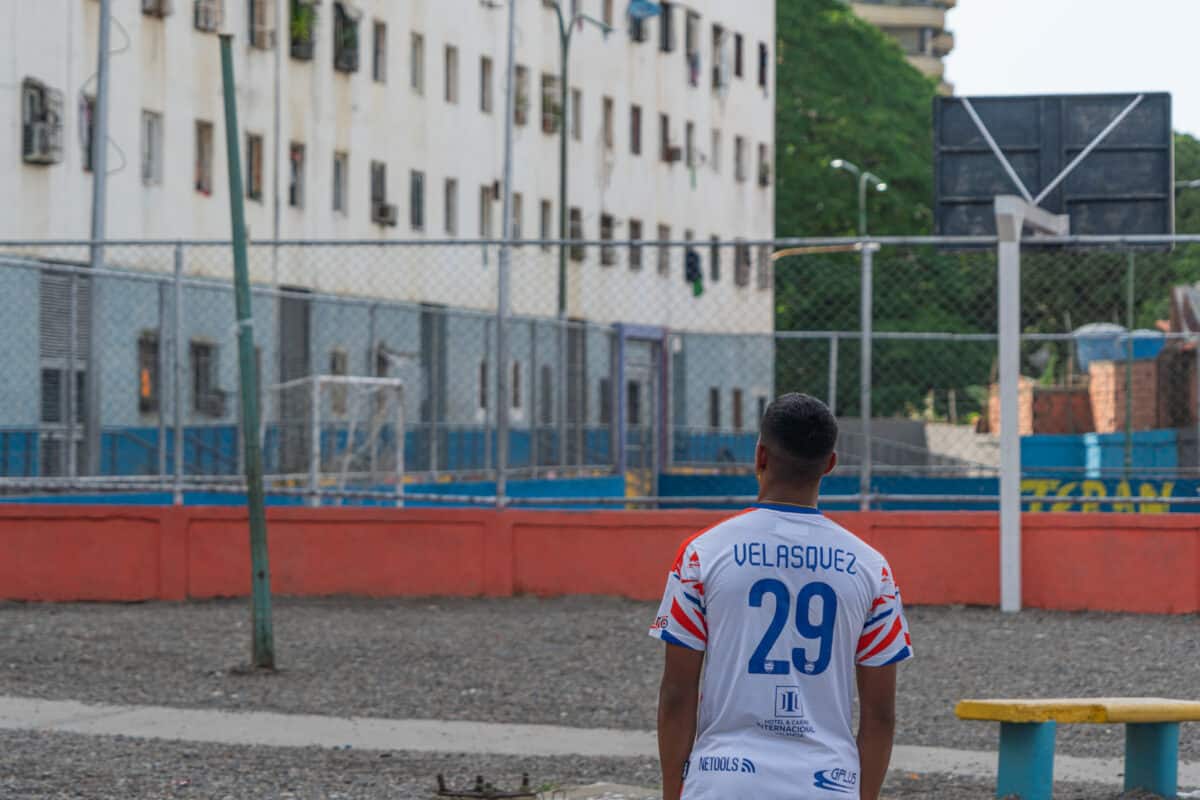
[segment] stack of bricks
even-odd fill
[[[1090,392],[1093,418],[1096,432],[1101,434],[1125,431],[1127,410],[1126,405],[1127,362],[1099,361],[1089,364]],[[1158,369],[1156,360],[1133,361],[1132,392],[1133,402],[1132,431],[1152,430],[1158,427]]]

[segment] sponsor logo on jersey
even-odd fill
[[[814,787],[824,790],[837,794],[851,794],[856,792],[858,773],[842,768],[818,771],[814,773]]]
[[[662,630],[668,628],[669,624],[669,616],[658,616],[655,620],[650,630]]]
[[[785,717],[804,717],[800,690],[793,686],[777,686],[775,690],[775,714],[776,718]]]
[[[745,757],[731,756],[704,756],[696,759],[697,765],[701,772],[741,773],[746,774],[757,774],[757,769],[753,761]]]
[[[693,551],[688,561],[688,566],[692,568],[699,568],[701,564],[700,559],[697,553]]]

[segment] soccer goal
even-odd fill
[[[405,427],[402,379],[347,376],[314,375],[271,386],[262,427],[264,459],[267,471],[275,485],[307,487],[311,505],[319,505],[322,495],[354,499],[394,493],[396,505],[402,505],[403,491]]]

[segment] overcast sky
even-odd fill
[[[1200,137],[1200,0],[958,0],[958,7],[949,13],[948,26],[956,36],[955,50],[947,59],[947,77],[960,95],[1084,93],[1147,91],[1167,91],[1173,95],[1174,128]]]

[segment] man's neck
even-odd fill
[[[819,494],[819,486],[800,487],[790,486],[774,486],[765,484],[760,487],[758,498],[758,503],[766,503],[811,508],[817,507]]]

